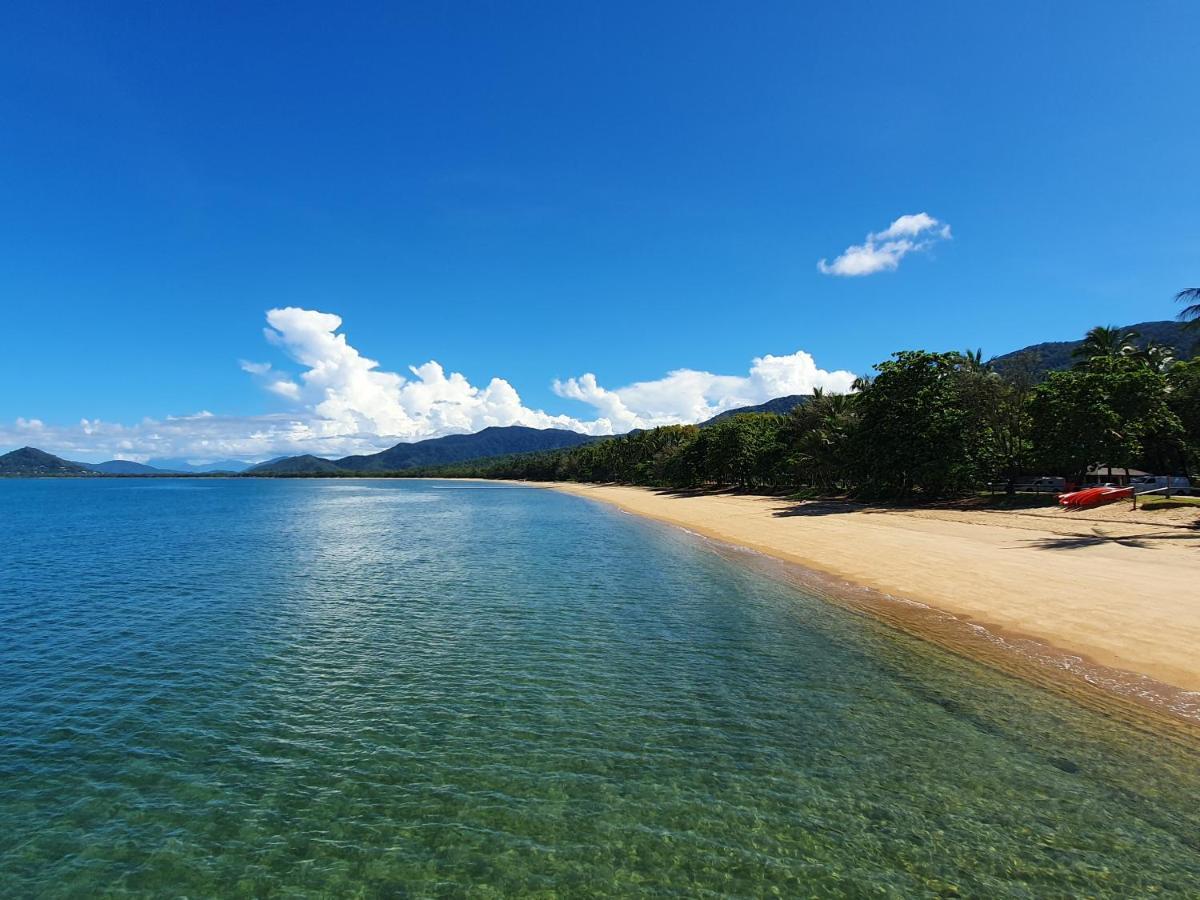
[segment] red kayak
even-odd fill
[[[1122,499],[1126,499],[1132,496],[1134,491],[1133,487],[1122,487],[1102,486],[1089,488],[1059,495],[1058,500],[1059,504],[1068,508],[1088,508],[1102,505]]]

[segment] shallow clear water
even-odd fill
[[[0,480],[0,895],[566,896],[619,894],[841,896],[1095,896],[1194,895],[1200,880],[1200,758],[890,630],[715,553],[703,540],[572,497],[516,487],[442,481]]]

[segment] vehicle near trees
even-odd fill
[[[1200,489],[1196,488],[1188,476],[1180,475],[1173,475],[1169,476],[1144,474],[1146,475],[1131,476],[1130,484],[1138,494],[1161,491],[1165,494],[1168,488],[1170,493],[1190,496],[1200,494]]]

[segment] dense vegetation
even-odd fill
[[[785,413],[738,414],[703,426],[667,426],[562,450],[414,470],[409,474],[628,483],[680,488],[725,485],[751,489],[808,487],[820,492],[872,497],[951,497],[997,481],[1014,490],[1024,474],[1060,475],[1077,483],[1094,464],[1142,468],[1161,473],[1195,472],[1200,463],[1200,360],[1178,362],[1173,349],[1121,329],[1094,328],[1074,350],[1072,368],[1045,373],[1035,355],[1008,359],[1002,368],[983,362],[978,353],[903,351],[875,367],[875,376],[860,381],[850,395],[817,394]]]

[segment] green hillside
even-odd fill
[[[95,476],[99,474],[82,464],[68,461],[33,447],[25,447],[0,456],[0,476]]]
[[[727,410],[701,423],[699,427],[707,427],[737,415],[752,413],[763,413],[786,414],[797,406],[807,403],[812,400],[812,394],[806,395],[790,395],[772,399],[760,404]]]
[[[1074,361],[1072,353],[1083,344],[1082,340],[1039,343],[995,357],[990,361],[993,368],[1003,373],[1011,372],[1026,356],[1032,360],[1032,373],[1041,378],[1048,372],[1070,369]],[[1178,358],[1183,360],[1190,359],[1197,354],[1200,333],[1186,330],[1183,323],[1172,321],[1155,321],[1123,326],[1117,330],[1135,332],[1140,336],[1136,342],[1141,348],[1152,342],[1173,347]]]
[[[477,433],[454,435],[410,443],[401,443],[375,454],[348,456],[334,461],[309,455],[286,458],[262,464],[249,470],[246,474],[261,475],[281,475],[359,473],[370,474],[408,470],[419,467],[443,465],[467,460],[503,456],[520,453],[568,448],[593,441],[593,437],[562,429],[537,429],[523,426],[488,427]]]

